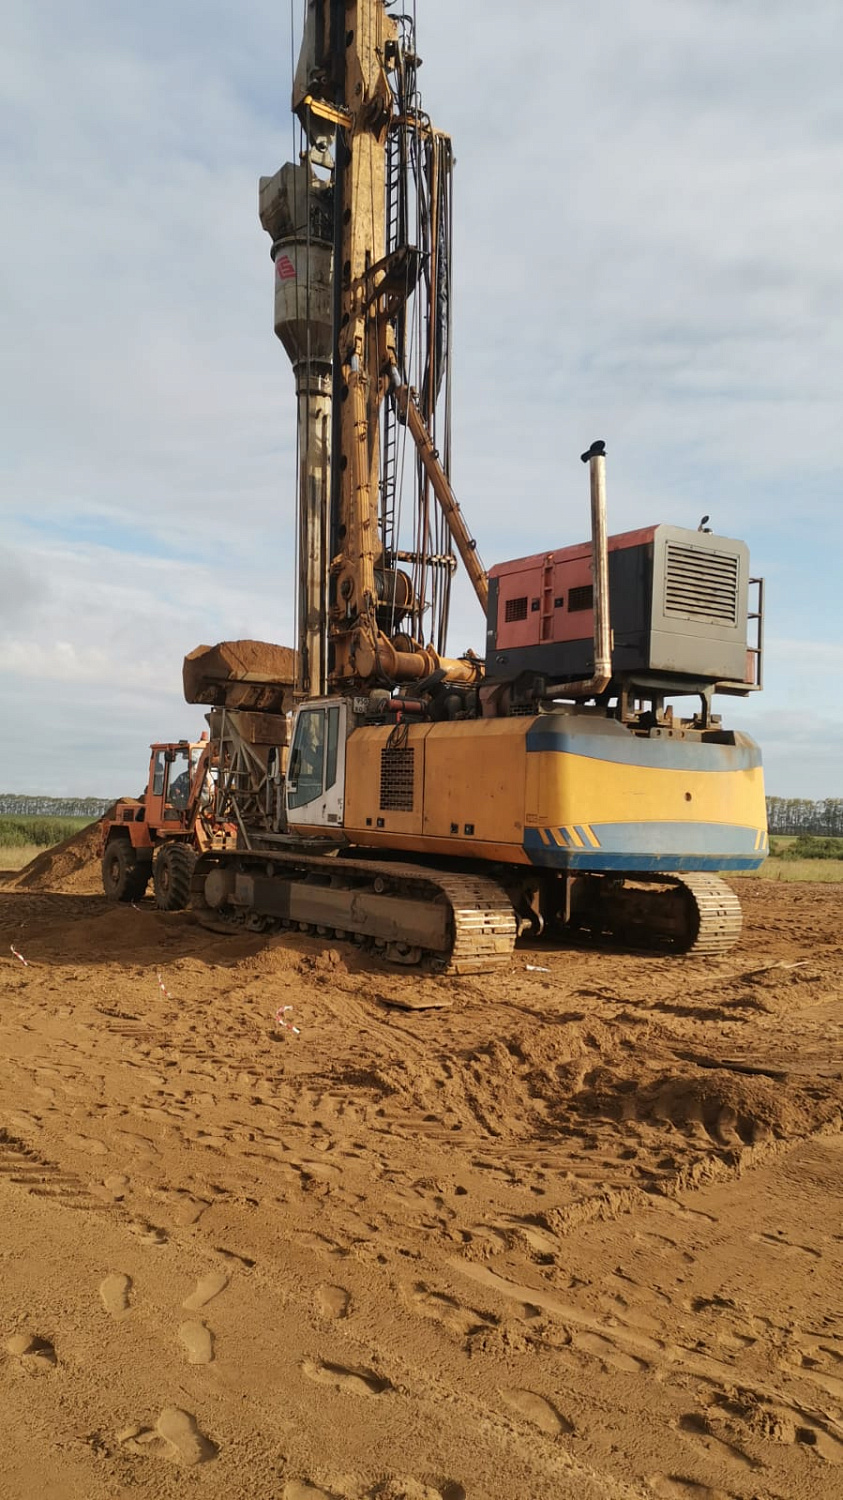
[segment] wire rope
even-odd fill
[[[293,608],[297,641],[296,682],[298,689],[302,686],[300,653],[302,644],[301,593],[301,549],[302,527],[301,498],[301,437],[298,393],[296,403],[296,435],[295,500],[296,536],[298,540],[297,555],[294,567],[294,589]],[[295,0],[290,0],[290,19],[289,30],[290,52],[290,85],[292,94],[295,75],[294,35],[294,16]],[[295,163],[296,147],[296,117],[294,112],[291,116],[291,159]]]

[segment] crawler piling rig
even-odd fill
[[[262,930],[287,926],[372,943],[394,960],[463,973],[507,961],[518,936],[568,928],[610,939],[708,955],[729,948],[740,932],[740,906],[719,872],[756,868],[767,852],[761,755],[748,736],[725,728],[713,709],[714,693],[745,695],[761,687],[762,595],[744,543],[703,531],[656,524],[615,537],[607,534],[604,443],[582,454],[590,475],[591,540],[485,569],[450,484],[451,418],[453,155],[450,138],[435,128],[422,106],[414,23],[384,0],[309,0],[292,101],[302,140],[299,159],[260,181],[260,221],[270,237],[275,289],[275,330],[293,365],[298,406],[297,651],[282,687],[296,707],[288,759],[286,733],[263,759],[262,799],[242,820],[239,850],[210,852],[197,863],[191,896],[204,922]],[[461,563],[485,615],[485,655],[446,653],[451,579]]]

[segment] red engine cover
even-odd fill
[[[499,583],[496,641],[497,649],[505,651],[548,643],[576,640],[593,637],[592,548],[590,541],[553,552],[515,560],[492,567],[489,577]],[[609,537],[609,552],[646,546],[652,542],[656,528],[650,527]]]

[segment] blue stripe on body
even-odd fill
[[[737,733],[735,745],[654,737],[635,736],[618,724],[616,732],[596,733],[587,726],[575,729],[566,723],[565,716],[549,715],[534,721],[527,733],[526,746],[528,753],[549,752],[563,753],[612,763],[662,770],[698,771],[727,773],[754,769],[762,764],[760,749],[749,736]]]
[[[721,823],[658,821],[641,822],[592,824],[596,835],[607,850],[618,852],[641,852],[644,846],[649,852],[656,851],[660,854],[747,855],[756,854],[755,844],[758,828]]]
[[[754,847],[757,830],[720,824],[650,822],[643,824],[591,824],[602,848],[565,849],[545,846],[537,829],[525,829],[524,847],[532,864],[550,869],[643,872],[694,870],[706,871],[755,870],[764,862],[765,852]]]

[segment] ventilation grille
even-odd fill
[[[698,551],[690,547],[668,542],[666,546],[665,590],[664,614],[734,626],[738,624],[739,557]]]
[[[414,762],[415,750],[412,746],[403,748],[384,748],[381,752],[380,811],[412,812],[414,804]]]
[[[593,609],[593,585],[587,585],[569,589],[568,604],[569,613]]]
[[[528,613],[528,600],[527,596],[507,600],[505,604],[505,623],[511,623],[519,621],[526,620]]]

